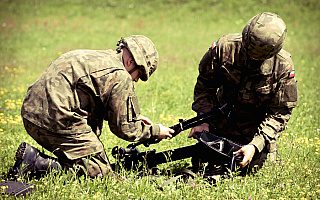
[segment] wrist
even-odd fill
[[[161,129],[159,124],[154,124],[153,126],[152,124],[150,128],[152,129],[152,137],[151,135],[152,139],[157,139],[159,137]]]
[[[260,152],[262,151],[265,146],[265,141],[263,137],[261,136],[255,136],[249,144],[254,146],[257,151]]]
[[[253,150],[251,151],[257,152],[258,152],[258,151],[257,147],[253,144],[248,144],[253,147],[251,149]]]

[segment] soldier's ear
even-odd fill
[[[130,60],[130,64],[136,63],[135,62],[135,61],[133,57],[131,57]]]
[[[127,67],[130,67],[133,63],[134,65],[135,61],[133,57],[131,56],[128,60],[128,61],[127,65],[128,63]]]

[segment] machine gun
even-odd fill
[[[150,151],[140,152],[137,147],[142,144],[147,147],[151,144],[155,144],[160,142],[160,139],[140,142],[130,144],[125,148],[117,146],[112,149],[112,155],[118,162],[111,164],[111,169],[116,170],[123,166],[127,170],[135,169],[140,170],[146,166],[149,170],[160,164],[192,157],[193,158],[200,158],[202,161],[209,162],[214,159],[217,152],[231,160],[230,170],[232,171],[234,161],[242,161],[244,155],[236,155],[236,153],[241,147],[241,146],[225,138],[219,137],[207,131],[203,131],[200,133],[196,133],[198,140],[196,144],[170,150],[158,152],[154,149]],[[219,108],[218,107],[206,113],[197,116],[188,120],[184,120],[180,119],[178,124],[169,127],[175,131],[172,135],[174,137],[183,131],[188,129],[210,121],[218,122],[222,120],[229,110],[228,104],[226,104]],[[191,163],[195,166],[197,163]]]

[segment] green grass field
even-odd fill
[[[295,108],[287,130],[281,135],[279,152],[282,163],[271,163],[259,171],[255,176],[237,177],[220,182],[217,186],[210,186],[199,177],[195,179],[195,184],[190,186],[182,184],[170,185],[162,191],[158,188],[168,177],[164,175],[157,179],[146,177],[137,180],[134,173],[123,171],[117,180],[109,177],[91,179],[83,177],[78,178],[63,174],[56,176],[53,172],[38,180],[28,180],[36,185],[38,191],[27,199],[240,199],[320,199],[320,131],[319,106],[320,86],[319,82],[320,72],[320,25],[320,2],[316,0],[293,1],[279,0],[250,0],[244,1],[228,0],[224,1],[212,0],[191,1],[187,0],[139,0],[125,1],[108,0],[102,1],[68,0],[0,0],[0,173],[0,180],[5,180],[7,171],[14,163],[14,154],[19,144],[24,141],[42,149],[25,131],[20,116],[20,109],[27,89],[39,76],[53,60],[63,53],[76,49],[115,49],[117,41],[122,37],[138,34],[147,36],[156,44],[160,57],[160,66],[148,82],[139,82],[135,85],[142,113],[156,123],[163,123],[169,126],[177,123],[179,118],[189,118],[196,115],[190,108],[193,101],[193,89],[198,72],[198,63],[211,44],[224,34],[241,32],[246,22],[255,15],[264,11],[275,12],[283,18],[287,25],[288,35],[284,48],[291,53],[295,66],[299,92],[299,106]],[[189,131],[185,131],[173,139],[164,141],[149,148],[160,151],[195,143],[195,140],[187,138]],[[105,127],[101,139],[112,162],[111,149],[117,145],[124,147],[130,143],[117,138]],[[160,169],[172,168],[177,170],[190,165],[190,159],[162,165]],[[15,197],[0,195],[3,199]],[[148,148],[141,147],[140,152]]]

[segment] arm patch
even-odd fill
[[[298,100],[297,89],[296,85],[294,84],[295,85],[291,84],[293,85],[285,85],[283,89],[284,90],[283,93],[283,101],[288,102],[296,102]]]
[[[290,79],[295,77],[295,70],[292,70],[289,74],[288,78]]]

